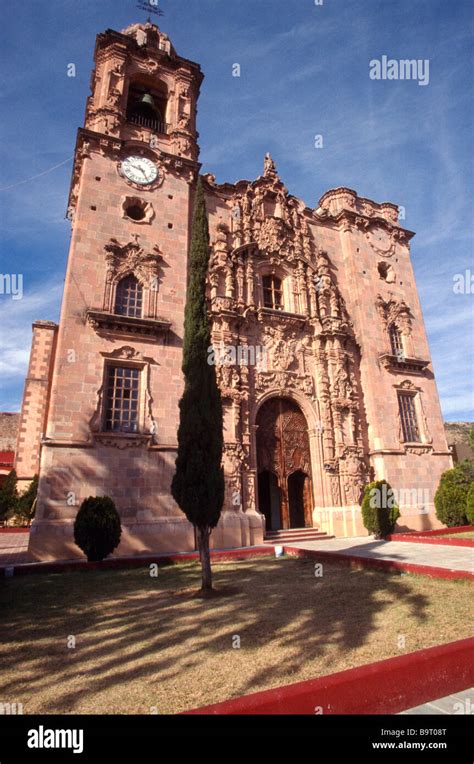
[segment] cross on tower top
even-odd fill
[[[154,14],[157,16],[163,16],[165,12],[158,7],[158,0],[138,0],[136,7],[140,10],[146,11],[149,14],[147,20],[148,23],[152,23],[151,21],[150,14]]]

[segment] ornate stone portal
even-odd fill
[[[281,504],[280,517],[281,527],[295,526],[291,516],[289,478],[300,469],[279,452],[270,455],[268,446],[262,447],[262,430],[274,427],[273,418],[261,420],[260,404],[273,398],[261,408],[268,412],[282,406],[293,406],[286,398],[302,401],[307,414],[297,407],[289,426],[305,455],[305,505],[298,524],[311,525],[315,483],[319,495],[325,493],[333,507],[357,504],[370,467],[363,450],[364,426],[359,378],[359,351],[345,303],[339,290],[328,254],[315,240],[310,228],[311,217],[300,202],[288,194],[277,173],[274,161],[266,155],[264,175],[252,183],[238,184],[232,196],[222,193],[230,212],[230,223],[218,222],[213,243],[209,275],[209,297],[213,325],[212,340],[215,347],[245,348],[255,351],[246,363],[218,367],[217,375],[222,392],[229,443],[242,450],[246,457],[240,461],[240,482],[245,483],[249,471],[259,476],[264,470],[276,475]],[[281,305],[268,307],[263,299],[265,279],[268,275],[279,280],[282,296]],[[229,462],[226,450],[225,471],[236,479],[236,464]],[[214,182],[208,183],[210,192],[220,196]],[[260,498],[267,492],[258,477]]]

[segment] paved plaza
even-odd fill
[[[351,538],[338,538],[319,541],[315,540],[298,543],[291,543],[291,547],[315,551],[332,552],[365,558],[392,560],[397,562],[472,572],[474,572],[474,548],[440,545],[378,540],[374,540],[367,537],[353,537]]]

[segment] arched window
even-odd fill
[[[124,278],[118,283],[116,291],[115,310],[115,314],[131,317],[142,317],[143,291],[141,286],[135,276],[129,275]]]
[[[394,323],[389,326],[389,333],[390,343],[392,355],[399,357],[404,357],[404,350],[402,336],[400,331]]]
[[[263,301],[264,307],[281,310],[283,309],[282,290],[282,280],[274,275],[266,275],[262,277],[263,295]]]

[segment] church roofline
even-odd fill
[[[300,208],[301,212],[312,217],[316,221],[322,223],[337,223],[345,216],[349,214],[360,219],[366,219],[369,225],[377,223],[396,227],[405,233],[408,240],[414,236],[415,232],[403,227],[398,219],[399,213],[399,207],[391,202],[383,202],[379,203],[367,198],[359,196],[355,190],[344,187],[336,187],[325,192],[321,197],[315,208],[307,206],[305,201],[287,191],[283,183],[276,172],[271,176],[286,193],[290,199],[294,199],[305,206]],[[220,184],[215,182],[215,177],[210,173],[204,173],[202,177],[207,191],[223,198],[231,198],[237,193],[245,193],[246,189],[255,187],[261,183],[265,184],[269,176],[261,175],[254,180],[241,179],[233,183],[225,182]]]

